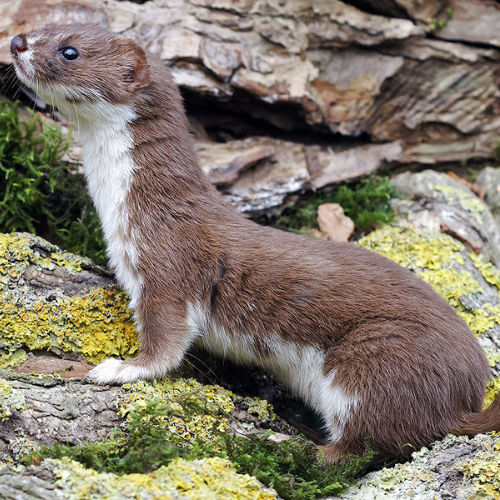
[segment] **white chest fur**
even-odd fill
[[[138,257],[134,232],[130,225],[129,216],[126,201],[133,179],[133,173],[136,168],[132,157],[133,139],[129,124],[136,115],[130,106],[116,105],[99,120],[93,121],[91,128],[82,123],[80,135],[82,141],[84,168],[90,194],[95,205],[101,221],[107,245],[107,250],[110,260],[110,265],[116,275],[118,281],[130,296],[132,308],[136,306],[142,284],[142,280],[136,269]]]

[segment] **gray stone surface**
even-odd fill
[[[483,254],[485,258],[499,264],[500,260],[500,226],[497,226],[488,205],[480,200],[469,188],[457,180],[446,174],[429,170],[417,173],[408,172],[395,176],[391,181],[403,198],[394,200],[394,209],[402,215],[401,220],[403,224],[406,220],[421,227],[444,232],[449,234],[466,244],[471,250]]]
[[[413,454],[411,462],[384,469],[368,474],[355,486],[350,489],[340,497],[346,499],[370,500],[414,498],[420,500],[428,500],[455,499],[463,500],[482,497],[489,498],[494,498],[494,496],[478,494],[479,477],[464,477],[467,464],[475,460],[490,460],[498,451],[495,447],[499,442],[499,438],[488,435],[479,435],[471,439],[463,436],[459,437],[451,436],[435,443],[431,447],[423,449]],[[488,471],[488,465],[484,465]]]

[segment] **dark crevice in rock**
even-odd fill
[[[374,3],[368,0],[343,0],[343,3],[350,5],[359,9],[360,10],[373,15],[380,15],[399,18],[411,19],[407,12],[402,8],[394,4],[394,2],[390,0],[380,0]]]
[[[231,100],[221,102],[208,96],[204,96],[186,89],[182,89],[185,107],[189,117],[200,123],[211,139],[218,142],[255,136],[263,136],[305,144],[349,146],[371,144],[371,139],[368,133],[363,133],[357,136],[347,136],[337,133],[333,133],[325,126],[309,125],[301,114],[298,105],[283,103],[268,104],[254,99],[246,92],[236,92]],[[271,114],[275,117],[275,124],[268,121]]]
[[[431,32],[426,34],[426,38],[427,38],[444,42],[456,43],[479,49],[484,49],[495,50],[500,52],[498,46],[487,43],[478,42],[474,42],[469,40],[465,40],[457,38],[456,39],[440,37],[437,32]]]

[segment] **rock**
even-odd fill
[[[222,189],[223,196],[240,211],[248,213],[272,213],[282,208],[290,194],[300,191],[309,185],[310,176],[303,145],[285,141],[272,141],[274,151],[273,155],[260,161],[255,167],[243,171],[233,184]]]
[[[446,174],[427,170],[419,173],[405,173],[395,176],[391,181],[403,198],[394,200],[393,206],[396,211],[402,215],[401,220],[403,224],[405,219],[412,223],[425,228],[444,232],[452,235],[464,243],[472,250],[483,254],[486,259],[500,264],[500,227],[496,226],[491,212],[487,205],[483,202],[465,185]]]
[[[436,32],[436,36],[449,40],[456,40],[500,47],[500,36],[497,28],[500,23],[500,7],[497,2],[484,1],[480,0],[448,0],[447,5],[449,9],[453,9],[451,18],[444,27]],[[437,19],[444,20],[446,16],[445,12]]]
[[[336,203],[326,203],[318,206],[318,214],[317,219],[320,230],[327,235],[327,239],[338,242],[347,241],[354,231],[354,222],[348,217],[344,215],[343,207]]]
[[[225,143],[201,142],[197,142],[196,147],[197,152],[202,168],[208,176],[212,183],[218,186],[227,186],[235,183],[239,177],[244,171],[258,163],[260,161],[274,156],[276,152],[275,141],[271,139],[261,138],[249,138],[242,141],[230,141]]]
[[[329,185],[347,181],[351,181],[375,172],[385,162],[395,162],[400,159],[401,151],[401,145],[397,142],[378,145],[370,145],[355,147],[341,151],[337,151],[333,148],[327,148],[315,146],[306,147],[306,157],[311,177],[311,183],[314,189],[322,188]]]
[[[446,3],[446,0],[421,0],[417,2],[410,0],[358,0],[356,3],[363,7],[368,7],[372,10],[380,13],[386,15],[398,17],[409,17],[425,23],[430,23],[432,19],[436,17],[439,12]]]
[[[28,360],[13,370],[17,373],[34,374],[32,373],[50,375],[59,375],[63,378],[82,378],[92,369],[93,365],[80,361],[74,361],[62,359],[52,356],[37,356]]]
[[[490,209],[496,223],[496,227],[500,229],[500,169],[491,167],[487,167],[480,171],[476,177],[476,183],[482,186],[486,189],[485,201]]]
[[[22,395],[25,402],[25,409],[0,425],[0,459],[17,459],[31,452],[40,444],[50,445],[55,442],[72,445],[101,440],[108,436],[112,430],[123,422],[123,418],[118,415],[115,401],[121,389],[114,387],[102,387],[76,380],[64,382],[62,378],[47,376],[32,376],[17,374],[7,371],[0,371],[0,380],[8,379],[13,388]]]
[[[500,439],[489,435],[479,435],[473,438],[449,436],[413,454],[412,461],[368,474],[355,486],[339,497],[347,499],[399,499],[403,498],[434,499],[453,498],[459,500],[484,497],[495,499],[500,490]]]

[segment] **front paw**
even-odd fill
[[[97,384],[105,385],[106,384],[121,384],[135,381],[139,379],[148,377],[147,370],[143,367],[139,365],[134,365],[129,362],[111,358],[106,360],[91,370],[87,375],[87,377]]]

